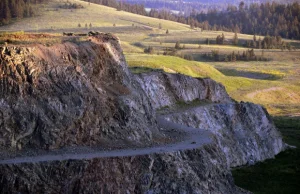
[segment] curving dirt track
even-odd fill
[[[18,157],[8,159],[0,160],[0,164],[9,164],[32,163],[47,162],[51,161],[74,160],[78,160],[98,158],[115,157],[133,156],[140,155],[144,155],[158,153],[173,152],[183,150],[188,150],[198,148],[205,144],[209,144],[212,141],[210,137],[212,133],[206,130],[193,128],[173,123],[168,121],[162,116],[158,116],[157,119],[159,127],[166,131],[170,131],[174,134],[178,133],[178,135],[184,133],[184,138],[180,142],[151,147],[134,149],[124,149],[105,151],[97,151],[87,148],[85,152],[77,153],[76,149],[71,152],[73,153],[54,154],[55,153],[34,156],[30,156]]]

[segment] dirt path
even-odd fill
[[[35,156],[29,156],[19,157],[8,159],[0,160],[0,164],[11,164],[30,163],[34,163],[54,161],[71,160],[71,159],[76,160],[112,157],[119,157],[130,156],[145,155],[149,154],[158,153],[173,152],[183,150],[188,150],[198,148],[205,144],[211,143],[210,132],[202,129],[198,129],[185,126],[173,123],[168,121],[163,118],[163,116],[159,116],[157,119],[159,127],[165,130],[172,130],[176,135],[176,131],[179,134],[183,132],[186,134],[182,141],[176,143],[146,148],[130,149],[125,149],[106,151],[97,151],[87,148],[86,152],[82,153],[78,153],[75,148],[72,153],[56,154],[47,154]]]

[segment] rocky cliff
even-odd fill
[[[121,193],[174,194],[192,194],[209,193],[213,194],[226,193],[230,194],[237,193],[247,193],[247,192],[235,186],[233,180],[232,176],[226,165],[226,159],[220,149],[212,144],[197,149],[160,154],[154,154],[130,157],[97,158],[89,160],[71,160],[11,165],[0,165],[0,193],[7,193],[90,193]]]
[[[188,126],[196,128],[207,129],[213,133],[217,139],[218,145],[227,158],[227,165],[230,167],[234,167],[249,164],[253,164],[258,161],[262,161],[268,158],[272,158],[284,149],[285,145],[282,140],[280,133],[276,129],[268,114],[265,109],[258,105],[250,103],[229,103],[225,104],[214,104],[196,107],[192,109],[179,112],[167,115],[166,119],[173,122],[187,125]]]
[[[156,130],[155,115],[149,101],[144,94],[139,85],[132,80],[129,72],[117,38],[109,34],[102,34],[95,37],[90,37],[90,41],[76,42],[69,42],[48,47],[40,45],[0,47],[0,126],[0,149],[14,148],[21,149],[29,147],[36,147],[46,149],[54,149],[66,146],[83,145],[103,145],[115,140],[134,142],[143,142],[152,140],[152,132]]]
[[[169,74],[159,71],[134,76],[129,72],[117,38],[110,34],[99,34],[81,42],[69,42],[48,47],[42,45],[1,47],[0,88],[0,155],[0,193],[166,193],[248,193],[235,186],[230,171],[230,167],[252,163],[272,157],[285,148],[281,137],[263,108],[254,104],[233,102],[228,95],[223,86],[209,79],[199,79],[177,74]],[[205,101],[192,107],[190,102],[195,100],[200,102]],[[158,110],[167,107],[168,110],[162,114]]]
[[[231,100],[224,87],[224,86],[210,79],[198,79],[187,76],[180,74],[171,74],[165,73],[161,71],[155,71],[153,72],[140,74],[135,76],[138,81],[142,87],[152,104],[156,108],[161,108],[167,106],[171,106],[179,102],[187,102],[195,100],[209,100],[213,102],[230,102]]]

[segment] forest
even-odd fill
[[[35,8],[34,10],[33,6],[39,3],[45,2],[48,0],[1,0],[0,3],[0,26],[2,25],[9,24],[12,20],[13,19],[20,19],[26,17],[30,17],[34,15],[35,13]]]
[[[228,6],[227,11],[219,12],[215,10],[211,10],[207,13],[196,14],[191,17],[197,20],[194,25],[202,28],[206,30],[214,30],[231,31],[241,33],[262,35],[279,36],[286,38],[295,39],[300,39],[300,23],[299,25],[300,17],[300,7],[299,3],[287,4],[270,3],[260,4],[250,4],[250,6],[246,6],[242,1],[238,7],[234,6]]]

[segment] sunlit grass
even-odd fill
[[[163,29],[185,30],[189,29],[187,25],[177,23],[170,21],[162,20],[138,15],[122,11],[117,11],[116,9],[91,3],[86,2],[78,0],[72,0],[73,3],[78,3],[84,6],[84,9],[75,9],[71,10],[67,9],[57,9],[59,4],[65,3],[58,0],[53,0],[46,4],[45,4],[41,11],[41,14],[35,17],[31,18],[27,18],[16,22],[8,26],[2,27],[1,26],[0,30],[22,30],[26,31],[31,30],[37,31],[45,29],[54,29],[52,30],[61,29],[76,29],[79,23],[81,24],[83,30],[86,23],[89,25],[91,23],[93,27],[112,27],[114,23],[117,26],[132,26],[132,24],[139,26],[148,26],[152,28],[158,28],[160,22]]]

